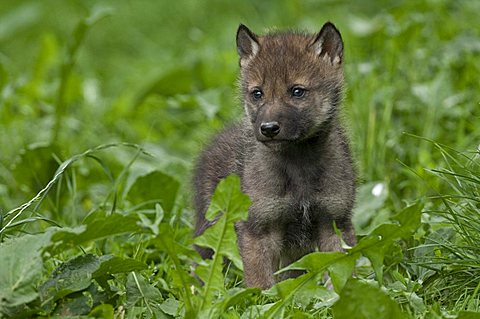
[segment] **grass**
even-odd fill
[[[217,0],[164,2],[146,1],[24,1],[0,2],[0,256],[0,317],[78,316],[114,318],[169,317],[366,318],[475,318],[480,311],[479,139],[480,135],[479,103],[480,37],[477,20],[480,4],[474,1],[372,1],[367,3],[350,1],[276,1],[225,3]],[[345,254],[315,253],[289,267],[308,270],[307,275],[281,283],[266,292],[245,288],[232,227],[233,221],[244,218],[243,200],[236,179],[225,180],[211,209],[212,217],[221,207],[228,212],[216,230],[196,240],[216,250],[216,259],[203,262],[192,248],[191,170],[198,152],[215,132],[243,113],[237,97],[238,58],[235,49],[235,31],[241,21],[259,33],[272,27],[305,29],[315,32],[329,19],[340,28],[346,47],[346,88],[344,112],[360,174],[355,223],[360,242]],[[203,286],[190,274],[194,263],[199,264],[199,276],[210,284]],[[328,290],[319,283],[328,270],[335,290]],[[224,266],[222,257],[228,257],[234,263]]]

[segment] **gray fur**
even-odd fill
[[[210,224],[204,217],[214,190],[220,179],[234,173],[240,176],[243,191],[252,199],[248,221],[236,223],[238,242],[244,265],[246,286],[268,288],[278,280],[273,274],[278,269],[317,249],[328,251],[341,251],[340,241],[333,229],[333,222],[341,230],[347,243],[354,244],[355,238],[351,221],[351,212],[355,197],[355,175],[347,139],[339,119],[338,110],[343,84],[343,44],[340,34],[332,24],[327,23],[318,34],[274,33],[259,37],[242,25],[236,35],[241,68],[241,94],[246,113],[245,118],[219,134],[199,158],[195,179],[195,205],[197,213],[196,236],[200,235]],[[260,129],[261,123],[276,121],[280,126],[280,132],[274,137],[263,136]],[[292,91],[296,87],[306,88],[305,94],[302,98],[294,97]],[[211,250],[197,248],[204,258],[211,257]],[[259,88],[264,95],[259,99],[254,97],[252,91]]]

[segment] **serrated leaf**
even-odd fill
[[[337,319],[349,319],[353,318],[358,319],[385,318],[396,318],[400,319],[409,317],[401,311],[399,305],[377,287],[355,279],[350,279],[345,286],[340,295],[340,299],[333,307],[333,316]]]
[[[171,212],[175,202],[180,183],[174,178],[160,171],[154,171],[138,177],[128,190],[127,199],[134,204],[139,204],[157,199],[161,204],[164,210],[168,212]]]
[[[25,235],[20,237],[8,239],[0,245],[0,310],[9,307],[15,307],[30,302],[38,297],[38,293],[36,289],[37,284],[40,278],[43,267],[43,262],[41,256],[42,252],[42,248],[49,244],[51,233],[45,233],[37,235]]]
[[[238,269],[243,269],[243,266],[237,245],[237,237],[234,228],[235,222],[246,219],[248,214],[248,209],[251,203],[249,197],[241,192],[240,187],[240,180],[238,176],[232,175],[219,182],[212,199],[211,203],[206,214],[206,219],[213,220],[220,214],[222,214],[213,226],[207,228],[203,234],[195,239],[195,244],[213,249],[218,254],[225,256],[233,262]]]
[[[204,283],[203,290],[203,298],[200,310],[212,300],[216,292],[224,292],[224,286],[222,270],[223,257],[230,259],[238,268],[243,269],[242,264],[237,245],[237,237],[234,228],[234,223],[242,219],[246,219],[250,202],[249,198],[240,191],[240,180],[238,176],[231,175],[219,182],[212,199],[211,203],[206,215],[211,220],[221,214],[215,224],[207,229],[203,234],[195,239],[195,244],[213,249],[214,253],[213,258],[198,266],[195,273],[201,278]]]

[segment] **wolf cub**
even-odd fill
[[[239,26],[236,37],[237,49],[240,59],[240,92],[245,112],[244,119],[220,133],[199,158],[194,181],[197,218],[195,236],[201,235],[212,223],[205,219],[205,214],[216,186],[221,179],[232,173],[240,175],[242,189],[252,200],[248,220],[236,223],[238,242],[244,266],[244,278],[246,286],[266,289],[285,277],[276,278],[274,274],[278,269],[317,249],[324,251],[341,251],[341,242],[334,230],[334,223],[341,231],[346,242],[352,246],[356,241],[351,220],[351,212],[355,197],[355,175],[348,141],[338,117],[344,79],[342,67],[343,61],[343,43],[340,33],[332,23],[327,22],[316,35],[294,32],[276,32],[258,36],[243,25]],[[196,247],[204,258],[210,258],[213,251]],[[287,276],[298,275],[290,272]]]

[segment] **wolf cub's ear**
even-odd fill
[[[240,57],[240,65],[244,65],[244,62],[254,57],[258,53],[259,49],[259,45],[258,40],[256,35],[252,32],[244,25],[241,23],[237,31],[236,42],[237,46],[237,50]]]
[[[337,65],[342,63],[343,57],[343,43],[340,32],[337,29],[331,22],[326,22],[323,26],[311,45],[317,54],[319,56],[330,60],[332,64]]]

